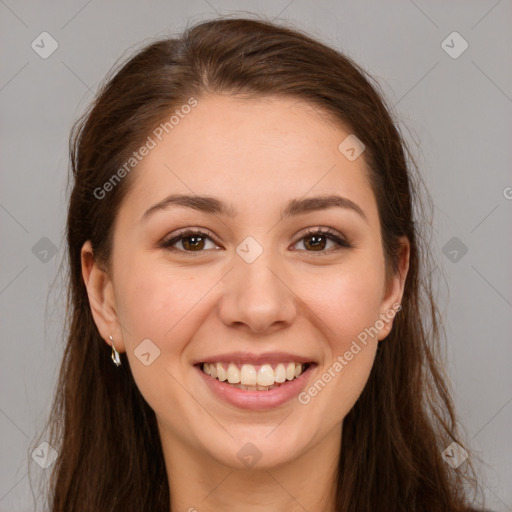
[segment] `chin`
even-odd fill
[[[286,420],[279,426],[281,419],[272,424],[232,427],[228,427],[229,434],[224,433],[221,438],[210,437],[202,442],[205,451],[209,453],[212,459],[228,467],[238,470],[242,469],[253,470],[268,470],[291,463],[307,450],[308,445],[312,444],[312,435],[306,432],[297,425],[289,425]]]

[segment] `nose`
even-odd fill
[[[275,258],[271,258],[270,252],[264,251],[254,262],[248,263],[235,254],[234,267],[223,280],[223,291],[219,306],[219,315],[224,324],[231,327],[236,327],[258,335],[270,334],[291,325],[297,314],[297,298],[293,292],[293,287]]]

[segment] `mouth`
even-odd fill
[[[204,374],[212,378],[230,385],[235,388],[245,391],[270,391],[298,378],[305,372],[306,372],[313,363],[300,363],[291,361],[283,363],[267,363],[259,365],[247,364],[241,364],[233,362],[200,363],[197,365]]]
[[[312,362],[284,361],[262,362],[258,364],[227,360],[229,361],[219,361],[201,362],[194,364],[209,389],[219,398],[239,408],[260,410],[276,407],[290,400],[301,392],[306,385],[313,370],[318,364]]]

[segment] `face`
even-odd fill
[[[242,467],[245,453],[262,455],[259,467],[281,465],[322,446],[326,439],[339,436],[343,420],[366,385],[379,341],[387,336],[403,292],[403,275],[386,276],[377,204],[368,181],[363,154],[351,162],[337,147],[351,132],[331,122],[308,105],[297,100],[270,97],[250,100],[218,95],[200,98],[196,107],[156,143],[133,172],[133,181],[116,218],[111,272],[107,277],[90,258],[90,244],[83,248],[84,274],[96,323],[106,341],[112,334],[118,352],[126,352],[137,386],[156,414],[164,445],[234,467]],[[405,276],[408,256],[406,246],[400,265]]]

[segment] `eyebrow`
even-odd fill
[[[149,208],[142,216],[141,222],[146,220],[152,215],[158,211],[164,210],[171,206],[181,206],[189,208],[209,214],[231,217],[236,217],[236,209],[231,205],[227,204],[216,198],[208,196],[187,195],[181,194],[175,194],[167,197]],[[324,195],[316,197],[294,199],[289,202],[281,213],[281,217],[285,218],[311,212],[337,207],[354,211],[368,223],[368,220],[364,212],[359,205],[347,198],[337,195]]]

